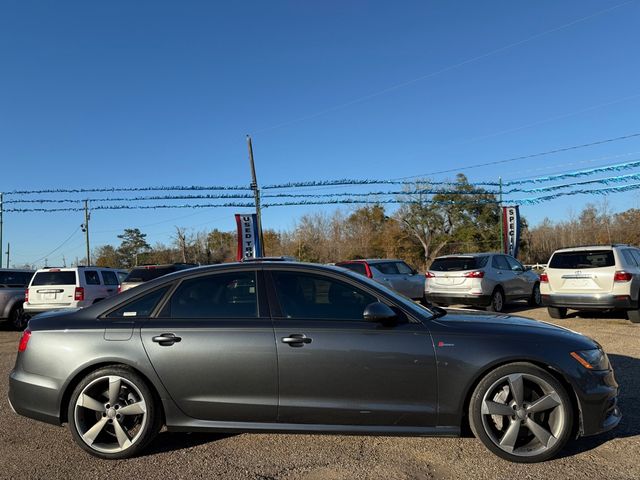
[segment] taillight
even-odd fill
[[[549,282],[548,275],[545,273],[543,273],[539,276],[541,284],[542,283],[547,283]]]
[[[465,274],[464,276],[468,278],[483,278],[484,276],[484,271],[473,271]]]
[[[29,291],[28,287],[25,291],[25,302],[28,302],[29,300]]]
[[[74,301],[84,301],[84,288],[82,287],[77,287],[75,288],[74,297]]]
[[[26,349],[32,332],[28,329],[27,329],[23,331],[19,341],[18,352],[24,352]]]
[[[428,271],[425,273],[425,277],[428,278],[435,278],[435,276],[432,272]]]
[[[632,274],[624,271],[616,271],[614,275],[614,282],[627,282],[632,280]]]
[[[119,285],[118,284],[117,291],[118,294],[122,292],[122,287],[123,286]]]

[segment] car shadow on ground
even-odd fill
[[[573,318],[588,319],[592,319],[596,320],[601,319],[618,319],[627,321],[627,317],[625,312],[617,310],[615,311],[568,311],[566,318],[568,319]]]
[[[640,435],[640,410],[637,406],[640,402],[640,389],[637,385],[640,381],[640,359],[622,355],[610,354],[609,358],[615,371],[616,379],[620,387],[618,403],[622,413],[622,418],[620,424],[612,430],[603,434],[590,437],[583,437],[569,444],[561,453],[561,457],[569,456],[591,450],[616,438],[625,438]]]
[[[195,432],[191,433],[187,432],[176,432],[162,431],[151,443],[148,448],[147,447],[141,456],[147,456],[176,451],[222,440],[235,436],[237,434],[211,433]]]

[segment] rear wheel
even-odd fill
[[[631,310],[627,311],[627,318],[633,323],[640,323],[640,309],[635,309],[637,310]]]
[[[116,366],[100,368],[83,378],[72,393],[68,409],[69,426],[74,440],[79,446],[94,456],[106,459],[120,459],[132,457],[140,452],[155,436],[161,427],[159,407],[152,392],[142,377],[127,368]]]
[[[488,311],[495,312],[502,312],[504,308],[504,295],[501,289],[497,288],[492,294],[491,298],[491,302],[487,309]]]
[[[9,320],[13,328],[21,331],[25,329],[28,323],[29,318],[24,312],[22,305],[21,304],[13,307],[11,311],[9,316]]]
[[[571,435],[573,420],[573,411],[569,397],[564,387],[550,374],[537,366],[526,363],[514,363],[499,367],[484,377],[474,391],[471,399],[469,413],[470,423],[474,434],[483,442],[486,447],[500,457],[515,462],[532,463],[546,460],[556,455],[563,447]]]
[[[563,319],[566,317],[567,313],[567,308],[561,307],[548,307],[547,309],[550,317],[556,319]]]
[[[536,283],[532,289],[532,293],[528,301],[529,306],[535,307],[539,307],[542,303],[540,291],[540,287],[538,283]]]

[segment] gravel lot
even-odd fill
[[[19,333],[0,329],[0,478],[71,478],[76,477],[112,479],[150,478],[347,479],[407,479],[515,479],[562,478],[639,479],[640,473],[640,325],[633,325],[619,315],[602,315],[597,318],[571,318],[554,322],[586,334],[598,340],[609,354],[621,387],[620,403],[624,417],[617,430],[601,436],[583,439],[571,444],[559,458],[542,464],[526,465],[512,464],[495,457],[474,438],[450,439],[305,435],[249,435],[181,434],[162,432],[143,457],[125,461],[103,461],[91,457],[74,445],[67,429],[39,423],[13,414],[7,402],[8,376],[14,362]],[[529,310],[514,308],[511,313],[549,321],[545,309]]]

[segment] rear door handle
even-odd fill
[[[164,333],[157,336],[152,337],[152,342],[158,343],[162,346],[170,346],[181,341],[183,339],[177,336],[172,333]]]
[[[301,347],[305,344],[308,344],[312,342],[312,339],[303,334],[292,334],[287,337],[284,337],[280,340],[284,343],[288,344],[292,347]]]

